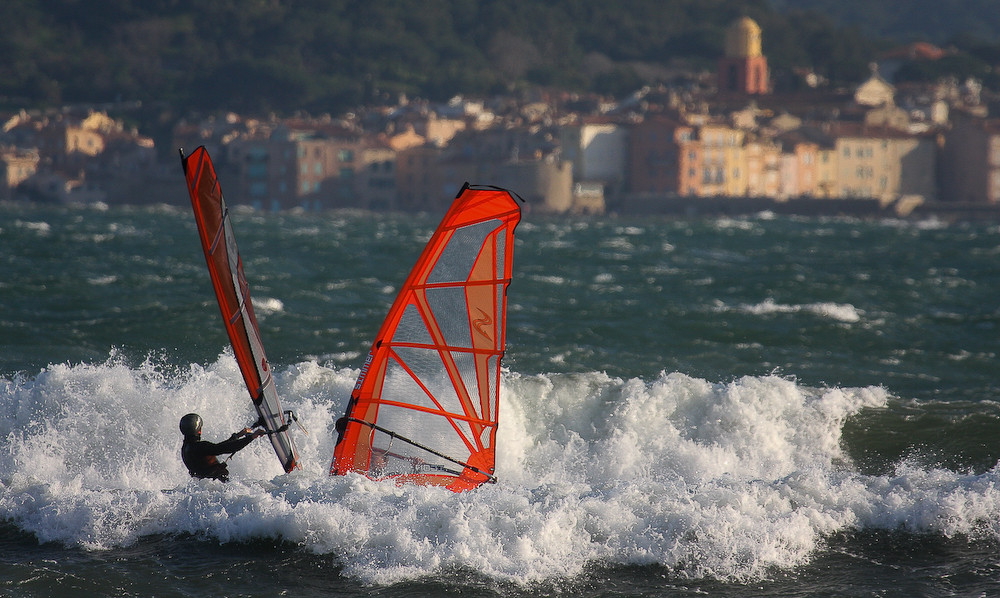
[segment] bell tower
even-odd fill
[[[761,29],[755,21],[748,17],[742,17],[733,23],[726,32],[724,57],[720,59],[718,70],[718,86],[720,93],[757,94],[765,94],[769,92],[769,74],[766,56],[762,55]]]

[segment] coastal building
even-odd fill
[[[0,199],[8,200],[13,198],[17,187],[36,174],[40,158],[37,150],[22,150],[14,148],[8,148],[0,152]]]
[[[928,199],[936,199],[935,171],[936,147],[933,139],[926,136],[910,135],[896,130],[880,128],[876,129],[853,123],[840,123],[832,132],[837,160],[837,198],[874,198],[884,201],[893,201],[904,195],[913,195]]]
[[[417,133],[411,124],[404,127],[402,131],[397,132],[387,135],[386,145],[394,151],[399,151],[422,145],[428,141],[425,138]]]
[[[71,177],[59,172],[48,170],[40,170],[21,184],[28,195],[50,201],[67,204],[90,204],[107,201],[108,197],[106,192],[101,187],[87,181],[84,176]]]
[[[701,143],[701,170],[700,196],[707,197],[715,196],[730,197],[745,196],[747,192],[746,155],[744,144],[745,132],[721,123],[708,123],[698,128],[698,136]]]
[[[777,136],[776,141],[780,146],[780,159],[778,169],[779,186],[774,194],[767,196],[781,199],[811,197],[823,197],[820,187],[823,154],[819,144],[805,135],[799,130],[791,130]],[[831,168],[828,176],[832,179],[833,173]]]
[[[797,142],[781,154],[780,175],[780,182],[778,192],[774,197],[782,199],[805,197],[813,197],[817,194],[816,190],[818,182],[818,161],[819,149],[816,144],[808,142]]]
[[[580,194],[574,193],[572,162],[551,158],[511,161],[499,164],[484,164],[481,170],[479,179],[514,191],[527,201],[529,209],[545,213],[559,214],[566,213],[604,213],[603,196],[578,190]],[[589,190],[596,193],[601,187]]]
[[[746,143],[744,154],[746,178],[746,189],[744,195],[752,197],[778,197],[781,189],[781,160],[782,156],[780,147],[771,140],[763,139],[755,139]]]
[[[606,190],[617,190],[623,182],[627,158],[628,136],[628,129],[609,119],[601,117],[583,118],[577,123],[562,126],[559,130],[559,143],[563,158],[571,162],[575,180],[581,182],[603,184]]]
[[[631,126],[627,154],[627,178],[630,192],[643,194],[671,194],[697,196],[700,191],[700,148],[695,136],[695,128],[671,116],[658,114],[650,116]]]
[[[724,56],[718,62],[718,89],[721,94],[767,94],[770,90],[769,72],[767,60],[762,51],[762,32],[758,24],[750,17],[742,17],[733,23],[726,31]]]
[[[876,65],[871,65],[871,74],[867,80],[862,83],[855,89],[854,98],[855,103],[861,106],[876,107],[894,103],[896,89],[890,83],[880,76]]]
[[[104,150],[104,138],[101,132],[88,127],[82,122],[69,118],[63,118],[45,127],[40,138],[41,145],[39,149],[41,154],[50,157],[52,168],[57,171],[68,173],[76,173],[85,168],[86,164],[98,155]]]
[[[363,144],[360,150],[357,174],[357,185],[358,207],[374,210],[396,210],[396,160],[397,152],[386,144],[383,139],[377,138],[369,140]]]
[[[231,169],[235,179],[235,194],[229,194],[259,209],[271,210],[297,208],[315,210],[351,205],[358,199],[357,186],[359,172],[364,166],[359,158],[362,148],[360,137],[347,134],[335,137],[316,129],[304,128],[296,123],[284,124],[262,129],[255,134],[233,139],[226,145],[225,160],[220,162],[220,170]]]
[[[421,118],[413,120],[412,124],[415,132],[427,140],[427,142],[444,147],[458,133],[466,129],[466,120],[455,118],[443,118],[439,116],[434,112],[429,112]]]
[[[720,94],[710,94],[712,78],[685,89],[642,89],[621,102],[593,94],[537,94],[491,100],[489,110],[480,102],[457,99],[445,105],[414,103],[365,108],[336,119],[328,116],[254,119],[232,114],[205,115],[199,122],[180,123],[174,130],[174,146],[190,150],[202,144],[210,149],[231,203],[247,203],[263,210],[348,208],[441,211],[465,182],[506,186],[530,200],[528,209],[552,213],[649,212],[699,204],[682,198],[716,198],[700,205],[721,205],[731,198],[816,199],[876,198],[887,204],[906,196],[1000,203],[1000,125],[981,117],[987,106],[976,99],[974,81],[948,89],[893,87],[876,71],[854,90],[800,90],[782,95],[771,94],[759,26],[745,17],[730,27],[718,76]],[[22,111],[4,121],[0,143],[11,148],[37,148],[36,172],[23,184],[40,196],[72,201],[82,197],[112,202],[182,201],[185,194],[174,163],[154,162],[175,153],[155,152],[152,141],[127,132],[106,114],[54,112],[40,118]],[[25,166],[17,153],[4,157],[7,198]]]
[[[945,135],[945,139],[941,154],[941,192],[943,200],[993,204],[1000,203],[1000,119],[984,119],[964,117],[956,118],[952,127]]]
[[[817,147],[817,166],[816,171],[817,181],[815,187],[815,197],[822,199],[831,199],[837,197],[837,185],[836,181],[837,171],[837,155],[835,147],[827,147],[822,145]]]
[[[112,118],[104,112],[87,109],[66,109],[55,113],[44,114],[21,111],[4,122],[0,141],[5,149],[2,157],[5,182],[0,183],[0,197],[14,197],[13,188],[20,186],[20,195],[48,201],[79,203],[107,202],[118,203],[146,203],[148,195],[143,184],[150,171],[158,168],[153,140],[125,127],[121,121]]]
[[[442,177],[441,163],[444,150],[429,144],[405,149],[396,154],[396,196],[397,204],[401,209],[411,211],[439,211],[447,206],[455,194],[448,195],[444,193],[445,182]],[[468,171],[462,174],[457,173],[457,165],[453,164],[449,166],[457,176],[468,176]],[[469,180],[462,177],[462,181]]]

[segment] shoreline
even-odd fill
[[[812,198],[794,198],[783,200],[761,197],[678,197],[624,196],[607,210],[623,216],[646,215],[657,215],[687,217],[743,216],[766,212],[790,216],[823,217],[886,218],[920,219],[937,218],[951,221],[1000,220],[1000,204],[960,202],[927,201],[917,197],[907,196],[889,202],[868,198],[847,199],[841,198],[822,199]]]

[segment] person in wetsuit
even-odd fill
[[[218,455],[235,453],[245,447],[256,438],[267,433],[263,430],[253,431],[250,427],[233,434],[225,441],[218,443],[214,443],[200,439],[201,435],[203,420],[198,414],[192,413],[184,416],[180,421],[179,427],[184,439],[181,451],[182,459],[192,477],[217,479],[227,483],[229,476],[227,464],[218,460]]]

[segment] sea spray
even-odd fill
[[[542,580],[579,575],[590,563],[659,564],[682,576],[743,580],[760,578],[772,567],[787,568],[807,562],[830,534],[868,527],[997,537],[998,530],[983,521],[1000,506],[995,471],[974,476],[904,464],[891,476],[865,476],[856,471],[843,451],[841,432],[847,418],[885,407],[890,395],[882,388],[812,388],[776,375],[715,382],[669,372],[650,380],[616,378],[603,373],[523,375],[505,370],[500,419],[498,483],[458,496],[444,490],[372,481],[356,474],[333,479],[325,474],[335,438],[334,427],[358,372],[309,361],[277,371],[278,391],[311,433],[296,433],[304,468],[284,476],[269,447],[256,442],[232,459],[232,483],[190,479],[180,463],[177,419],[189,410],[206,417],[206,437],[220,440],[252,417],[233,358],[225,352],[212,364],[181,369],[148,360],[132,367],[116,356],[99,365],[53,365],[34,376],[3,380],[0,429],[8,440],[0,466],[0,516],[43,540],[98,550],[130,545],[149,535],[189,535],[222,542],[268,539],[287,542],[333,557],[349,575],[373,583],[390,583],[466,566],[501,580]]]

